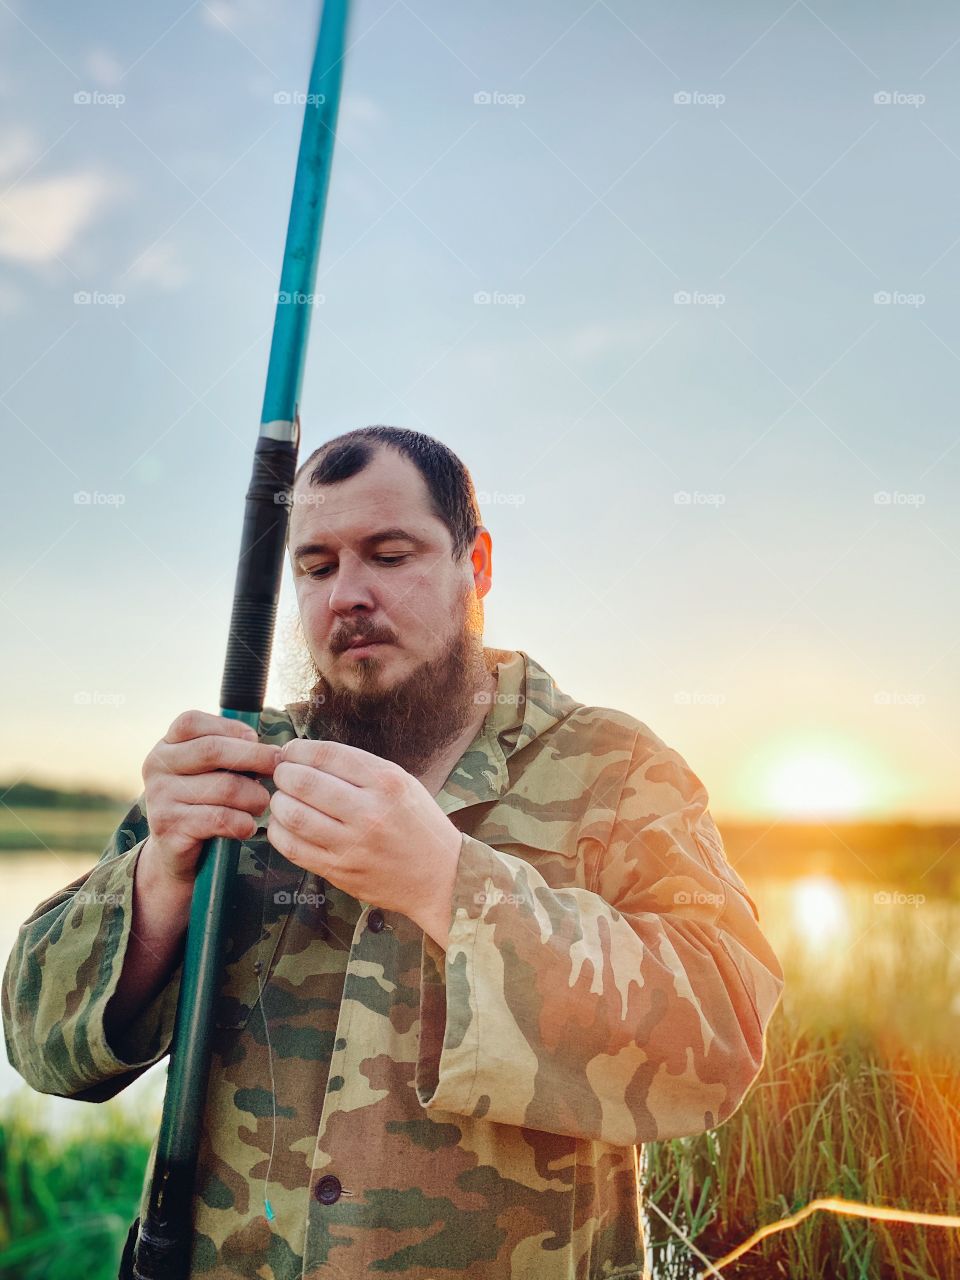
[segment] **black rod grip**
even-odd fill
[[[270,660],[297,455],[297,443],[260,437],[256,447],[251,482],[247,493],[241,545],[220,700],[221,709],[255,712],[262,711]]]

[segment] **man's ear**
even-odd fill
[[[492,584],[492,541],[490,533],[484,526],[479,526],[471,554],[471,562],[474,580],[478,598],[482,598],[490,591]]]

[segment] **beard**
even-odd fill
[[[377,656],[363,659],[360,668],[357,688],[334,687],[310,657],[308,665],[315,680],[308,696],[304,721],[307,737],[349,744],[395,763],[414,776],[421,774],[465,729],[477,711],[477,695],[490,677],[482,642],[482,607],[470,587],[459,600],[457,629],[438,655],[419,664],[410,674],[384,689],[381,684],[384,664]],[[331,646],[337,654],[344,651],[352,638],[359,636],[373,640],[389,640],[394,638],[380,627],[354,624],[349,630],[341,628],[331,637]]]

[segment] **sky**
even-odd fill
[[[302,400],[303,454],[346,429],[380,422],[440,437],[470,468],[493,541],[494,585],[485,602],[487,644],[526,650],[576,699],[632,713],[682,754],[705,784],[718,819],[829,815],[950,819],[958,813],[958,422],[960,223],[960,15],[948,4],[632,4],[616,0],[462,6],[431,0],[356,0]],[[300,0],[160,0],[149,6],[0,3],[0,413],[5,439],[6,533],[0,541],[6,718],[0,777],[103,786],[134,797],[144,756],[184,708],[216,709],[244,497],[256,434],[318,5]],[[282,673],[296,606],[287,570],[270,704],[296,697]]]

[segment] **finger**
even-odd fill
[[[174,794],[178,803],[223,806],[244,811],[254,816],[261,815],[270,803],[270,792],[256,780],[228,771],[186,777],[180,782],[171,782],[168,786],[168,792]]]
[[[212,734],[257,742],[259,736],[256,730],[242,721],[197,710],[189,710],[178,716],[173,722],[164,737],[164,741],[173,744],[187,741]]]
[[[274,781],[278,791],[308,804],[342,823],[356,813],[363,799],[361,791],[354,785],[312,766],[281,760],[274,770]]]
[[[280,747],[247,741],[234,737],[210,735],[176,744],[162,743],[158,745],[158,754],[164,768],[175,774],[190,774],[209,773],[218,770],[231,770],[271,776],[280,757]]]
[[[278,791],[271,799],[271,817],[280,823],[290,833],[311,843],[327,848],[330,842],[341,840],[345,829],[342,823],[302,801]]]
[[[185,805],[165,835],[176,833],[187,836],[194,840],[206,840],[219,835],[240,840],[248,839],[255,834],[257,827],[256,819],[250,814],[224,806]]]
[[[329,851],[289,830],[276,816],[272,816],[267,829],[268,842],[279,852],[297,865],[329,879],[333,879],[329,872],[336,861]]]
[[[332,741],[297,738],[290,740],[281,749],[281,760],[310,766],[359,787],[370,785],[387,770],[394,769],[398,767],[380,757],[356,747]]]

